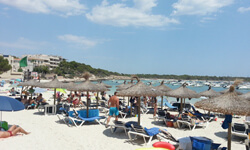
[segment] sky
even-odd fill
[[[181,75],[185,74],[192,75],[227,76],[250,77],[250,1],[248,0],[0,0],[0,54],[13,55],[19,57],[29,54],[39,54],[56,55],[61,56],[68,61],[74,61],[90,65],[95,68],[99,68],[115,72],[131,74],[170,74]]]

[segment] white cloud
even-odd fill
[[[20,38],[16,41],[12,42],[0,42],[0,46],[1,48],[12,49],[21,49],[36,50],[39,48],[43,47],[47,47],[48,45],[48,43],[46,42],[40,42],[32,41],[28,39],[22,37]]]
[[[165,26],[171,23],[175,24],[180,23],[175,19],[171,19],[162,15],[155,15],[151,13],[152,8],[156,6],[157,6],[156,1],[157,0],[134,0],[134,5],[133,7],[129,7],[123,3],[118,3],[110,5],[109,4],[106,0],[103,0],[102,4],[93,8],[91,12],[91,13],[86,14],[87,19],[91,21],[96,23],[109,25],[116,26],[141,26],[160,27]]]
[[[238,12],[243,13],[250,11],[250,7],[245,8],[247,7],[240,7],[239,9],[238,7]]]
[[[79,0],[0,0],[0,3],[15,7],[26,12],[35,13],[53,14],[57,14],[63,16],[68,16],[79,15],[83,13],[86,8],[85,6],[79,3]]]
[[[233,2],[233,0],[178,0],[178,2],[172,5],[175,10],[173,11],[172,15],[209,15],[216,12],[220,11],[221,8],[232,4]]]
[[[86,47],[91,47],[95,46],[98,42],[96,41],[90,40],[85,37],[81,36],[78,36],[68,34],[64,35],[58,36],[59,39],[67,42],[70,43],[78,44],[78,45]]]
[[[199,21],[203,23],[204,23],[208,22],[212,20],[216,20],[215,19],[214,17],[204,17]]]

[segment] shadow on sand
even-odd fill
[[[220,131],[222,132],[216,132],[214,133],[216,136],[226,140],[227,142],[228,138],[227,140],[228,134],[228,132],[224,131]],[[232,139],[232,141],[241,143],[244,142],[245,138],[237,136],[232,135],[231,141]]]

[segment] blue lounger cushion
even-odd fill
[[[78,117],[83,120],[86,121],[95,121],[97,119],[104,119],[106,117],[102,116],[99,116],[87,118],[83,117],[79,114]]]

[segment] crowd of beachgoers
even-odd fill
[[[54,89],[29,87],[26,91],[22,91],[22,88],[17,85],[21,82],[17,80],[7,80],[0,88],[0,95],[15,98],[24,104],[25,110],[20,111],[8,112],[3,111],[1,120],[8,123],[9,127],[16,125],[23,128],[25,132],[19,132],[13,136],[11,131],[7,133],[14,137],[8,138],[0,138],[1,148],[10,149],[46,149],[50,148],[57,149],[117,149],[132,150],[146,148],[153,148],[152,144],[162,141],[167,141],[176,147],[187,149],[193,144],[193,138],[202,138],[213,143],[219,143],[221,148],[227,146],[227,129],[222,127],[225,118],[224,114],[209,112],[195,108],[191,103],[187,103],[184,107],[175,106],[169,103],[161,107],[161,103],[152,97],[141,97],[141,104],[139,105],[139,97],[122,97],[118,96],[120,104],[118,122],[113,116],[107,127],[106,119],[109,115],[108,101],[114,94],[114,90],[103,92],[79,92],[62,89],[58,89],[54,96]],[[249,138],[246,133],[244,136],[233,134],[232,139],[232,150],[245,149],[245,139]],[[234,115],[232,120],[233,124],[244,124],[247,131],[249,118],[242,116]],[[88,115],[98,115],[92,120],[88,120],[86,114],[87,104],[90,111]],[[138,124],[138,107],[140,107],[140,124]],[[122,84],[121,80],[117,81],[110,80],[117,85]],[[141,138],[141,134],[146,134],[146,142]],[[51,108],[55,104],[57,110],[54,112]],[[140,135],[135,132],[143,127],[143,133],[140,129]],[[153,132],[152,141],[149,141],[151,132]],[[29,132],[29,135],[20,136]],[[136,134],[138,139],[133,139]],[[87,99],[89,93],[89,103]],[[158,129],[156,133],[154,128]],[[79,119],[74,117],[80,116]],[[159,83],[159,80],[154,81]]]

